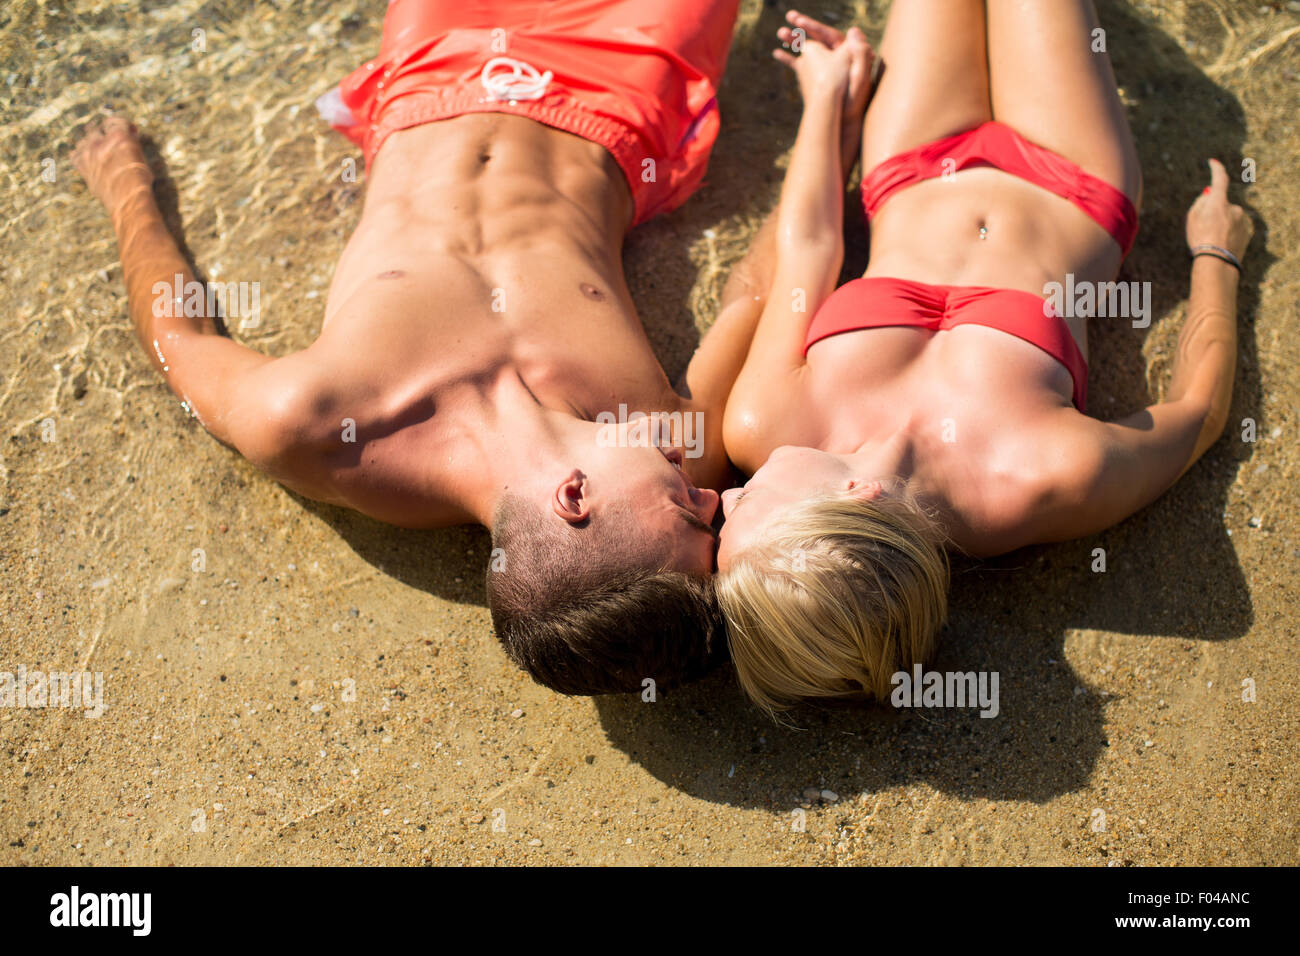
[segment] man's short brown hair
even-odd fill
[[[630,547],[629,526],[636,519],[629,508],[605,516],[598,526],[589,521],[577,526],[547,521],[541,509],[520,497],[507,496],[493,520],[492,540],[495,558],[487,573],[487,595],[497,635],[510,658],[540,683],[563,694],[580,695],[641,691],[649,678],[657,689],[666,689],[702,675],[725,654],[725,631],[710,579],[646,564],[644,554]]]

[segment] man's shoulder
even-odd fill
[[[332,435],[341,435],[344,424],[336,420],[337,390],[328,377],[302,360],[281,359],[268,364],[242,382],[236,413],[241,419],[236,424],[239,436],[238,447],[242,454],[256,465],[277,472],[293,464],[313,449],[320,450]],[[292,359],[298,359],[306,353],[297,353]]]

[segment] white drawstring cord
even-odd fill
[[[480,80],[490,99],[496,101],[536,100],[543,96],[553,77],[551,70],[541,75],[536,68],[526,62],[508,57],[496,57],[486,62],[482,70]],[[505,66],[506,72],[493,72]]]

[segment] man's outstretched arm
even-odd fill
[[[167,227],[152,192],[153,176],[142,152],[135,127],[124,118],[111,117],[88,128],[72,153],[75,166],[110,215],[116,236],[128,292],[129,308],[136,335],[151,362],[212,435],[255,461],[265,461],[276,453],[269,423],[279,414],[274,396],[275,360],[219,334],[215,319],[210,315],[186,316],[183,304],[174,301],[177,275],[183,287],[195,278]]]

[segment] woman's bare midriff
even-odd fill
[[[960,172],[951,180],[929,180],[903,189],[888,200],[871,223],[871,258],[865,277],[886,277],[940,285],[1006,288],[1043,296],[1048,283],[1061,282],[1072,272],[1076,281],[1111,281],[1120,264],[1120,247],[1098,224],[1067,200],[999,170],[979,168]],[[949,403],[957,401],[956,386],[968,388],[964,406],[991,399],[1019,408],[1070,401],[1073,382],[1064,366],[1039,348],[1005,333],[977,326],[961,326],[942,332],[911,328],[876,328],[842,334],[820,341],[809,350],[810,390],[856,394],[857,403],[829,403],[856,420],[862,407],[891,408],[898,414],[943,393]],[[1067,319],[1079,347],[1087,354],[1086,319]],[[911,387],[896,393],[896,384],[905,379]]]
[[[950,179],[931,179],[905,188],[889,198],[871,222],[871,258],[865,276],[892,277],[937,285],[972,286],[1012,289],[1042,296],[1048,283],[1061,282],[1071,273],[1077,282],[1109,282],[1115,277],[1121,262],[1120,246],[1090,217],[1071,202],[1036,185],[997,169],[981,167],[960,171]],[[1082,318],[1068,320],[1079,347],[1087,354],[1086,324]]]
[[[891,197],[871,222],[871,258],[865,277],[887,277],[938,285],[1006,288],[1043,296],[1049,283],[1062,282],[1072,273],[1076,282],[1113,280],[1121,259],[1118,245],[1097,223],[1068,201],[1019,178],[989,167],[959,171],[951,180],[935,179],[912,185]],[[943,333],[911,328],[879,328],[841,334],[815,344],[809,351],[810,387],[856,393],[860,404],[903,409],[962,382],[971,386],[966,405],[993,395],[1015,408],[1070,400],[1073,381],[1064,366],[1038,348],[1008,334],[976,326],[959,326]],[[1077,344],[1087,354],[1086,318],[1067,318]],[[917,388],[895,396],[891,384],[906,376]]]

